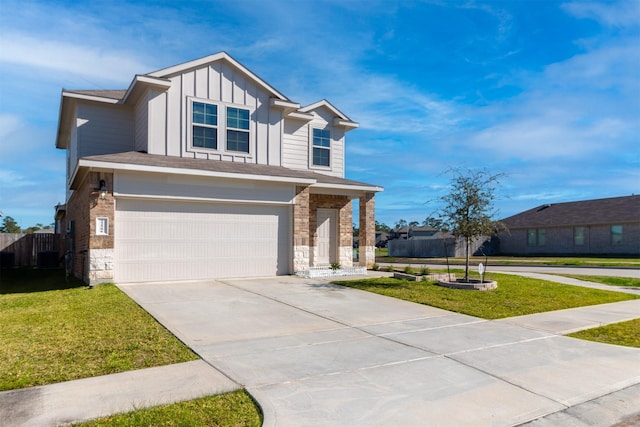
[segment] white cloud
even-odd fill
[[[77,43],[69,43],[38,38],[18,33],[5,33],[0,40],[0,62],[24,66],[35,67],[45,73],[51,71],[74,74],[89,79],[98,79],[106,81],[122,83],[130,81],[136,73],[144,72],[150,68],[138,60],[134,54],[116,50],[104,49],[94,46],[83,46]]]
[[[633,0],[624,0],[620,1],[607,3],[599,2],[587,2],[583,1],[567,3],[562,5],[563,9],[574,16],[580,18],[586,18],[595,20],[606,26],[615,27],[637,27],[640,23],[639,19],[640,13],[640,2]]]

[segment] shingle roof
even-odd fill
[[[511,229],[527,227],[550,227],[626,223],[640,222],[640,195],[561,203],[549,204],[542,205],[501,220]]]
[[[67,90],[66,92],[76,93],[78,94],[108,98],[112,99],[121,100],[125,95],[127,91],[125,90]]]
[[[161,167],[197,170],[235,174],[270,176],[290,178],[312,179],[321,184],[378,187],[374,185],[313,172],[295,170],[283,167],[257,164],[214,160],[182,158],[183,157],[156,155],[131,151],[127,152],[83,157],[82,159],[91,161]]]

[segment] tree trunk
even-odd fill
[[[465,282],[469,282],[469,262],[470,242],[470,238],[466,237],[465,239],[466,247],[466,253],[465,272]]]

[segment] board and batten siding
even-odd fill
[[[149,97],[143,96],[136,105],[134,109],[135,128],[134,143],[134,147],[135,151],[147,151],[148,143],[148,134],[149,116],[148,112],[149,108]]]
[[[79,103],[77,107],[77,157],[124,152],[134,150],[134,121],[131,107],[125,106],[102,105],[91,103]]]
[[[166,93],[166,98],[157,95],[150,100],[149,135],[148,153],[192,158],[199,158],[276,165],[281,165],[281,129],[282,111],[270,108],[270,94],[257,86],[240,71],[230,64],[220,61],[170,77],[171,86]],[[252,111],[250,119],[251,135],[249,154],[226,152],[224,148],[224,139],[219,142],[219,151],[194,148],[190,146],[190,132],[189,101],[194,98],[233,106],[246,107]]]

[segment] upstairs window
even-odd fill
[[[330,156],[331,148],[330,131],[327,129],[317,129],[313,129],[312,155],[313,159],[311,163],[315,166],[319,166],[330,167]]]
[[[623,229],[622,225],[612,225],[611,228],[611,241],[612,245],[621,245],[623,242]]]
[[[192,109],[192,145],[195,147],[211,149],[217,149],[218,113],[217,105],[194,101]]]
[[[249,153],[249,137],[250,133],[249,110],[232,107],[227,107],[226,111],[227,115],[226,124],[227,122],[227,128],[226,132],[227,136],[227,150]]]

